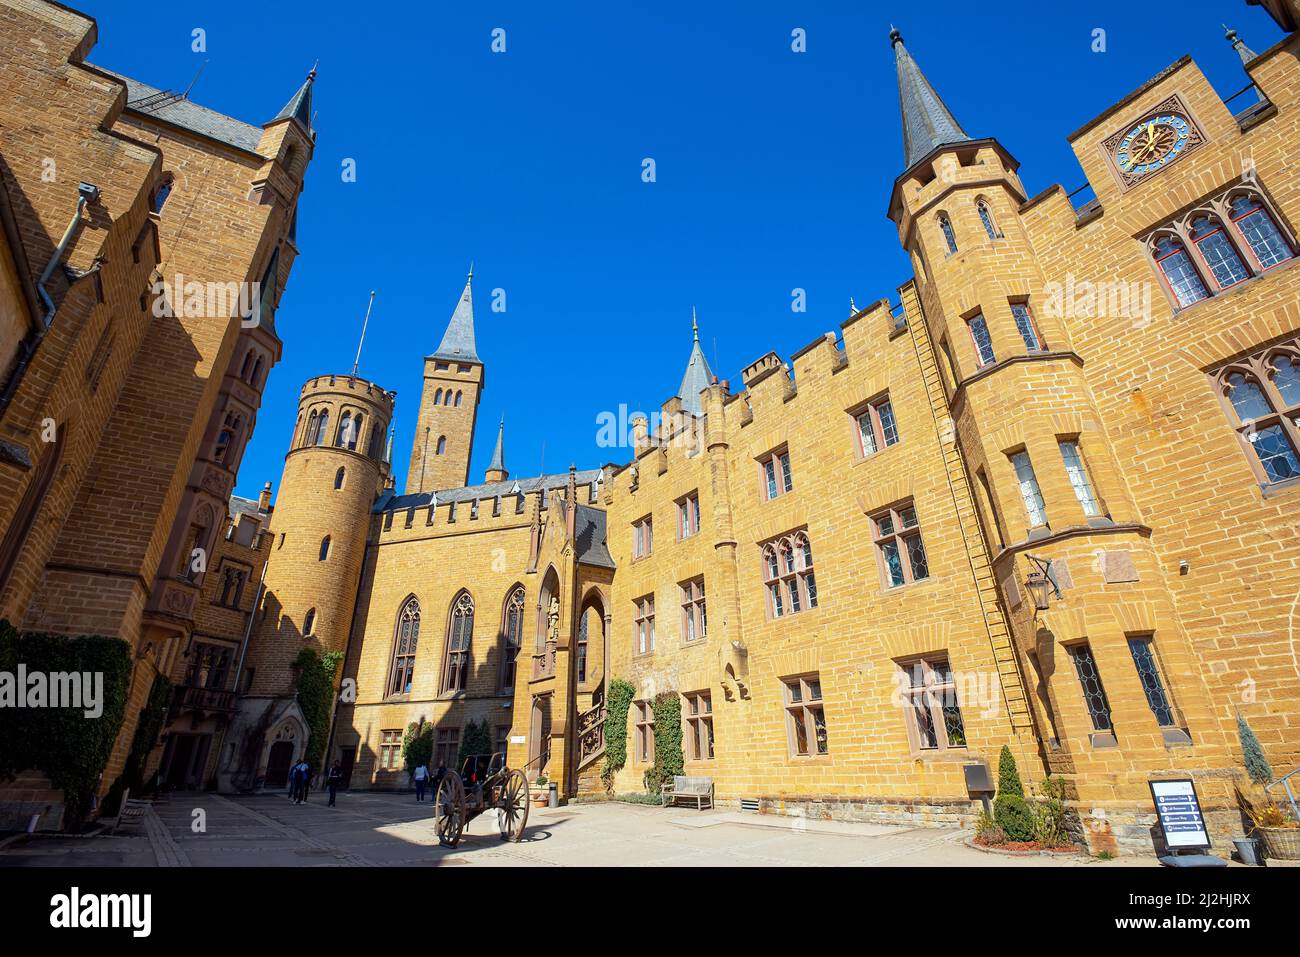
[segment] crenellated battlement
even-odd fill
[[[431,537],[529,526],[536,509],[545,517],[553,506],[552,493],[565,493],[569,477],[566,473],[432,492],[381,496],[371,511],[378,528],[374,531],[380,544]],[[587,505],[597,505],[605,479],[603,469],[574,472],[577,503]]]
[[[334,394],[359,397],[364,395],[367,400],[381,405],[391,414],[394,407],[397,393],[393,390],[387,390],[378,384],[354,375],[320,375],[305,382],[299,393],[304,400],[308,395]]]

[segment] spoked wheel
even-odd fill
[[[465,825],[465,794],[463,785],[458,774],[449,773],[444,776],[439,784],[435,797],[435,828],[440,842],[443,846],[454,847],[458,844]]]
[[[515,769],[509,773],[500,790],[500,804],[498,808],[498,819],[502,839],[517,842],[522,840],[528,816],[529,806],[529,786],[526,776],[521,770]]]

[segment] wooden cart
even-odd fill
[[[460,773],[446,773],[439,783],[434,797],[435,827],[441,845],[452,847],[457,845],[467,823],[490,809],[497,810],[501,839],[516,842],[522,841],[529,811],[529,784],[523,771],[506,767],[504,752],[496,752],[489,755],[468,756]]]

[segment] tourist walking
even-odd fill
[[[337,759],[329,769],[326,776],[326,786],[328,790],[328,807],[336,807],[336,797],[337,789],[341,782],[343,775],[340,763]]]
[[[426,764],[419,764],[414,771],[414,780],[416,793],[417,803],[422,802],[423,800],[429,777],[429,771]]]

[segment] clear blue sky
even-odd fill
[[[689,351],[691,306],[697,305],[706,354],[716,373],[739,389],[739,370],[771,349],[786,357],[846,319],[850,295],[861,305],[890,295],[910,274],[884,209],[903,156],[889,25],[896,22],[911,52],[971,136],[995,136],[1017,157],[1030,195],[1056,182],[1072,190],[1084,179],[1064,136],[1187,52],[1225,97],[1247,82],[1219,24],[1227,21],[1258,52],[1282,37],[1265,12],[1240,0],[1180,0],[1178,4],[1005,2],[996,21],[980,18],[986,6],[957,2],[755,2],[722,5],[664,0],[639,5],[510,3],[200,2],[167,5],[69,0],[98,19],[101,39],[90,60],[159,87],[183,89],[206,58],[209,62],[191,97],[199,103],[259,125],[277,113],[318,58],[317,148],[299,206],[299,256],[277,317],[285,355],[273,371],[236,490],[251,498],[268,478],[278,486],[301,383],[314,374],[349,371],[369,290],[379,290],[360,373],[398,392],[394,465],[402,488],[421,386],[422,356],[435,349],[474,259],[478,345],[487,373],[470,481],[482,481],[500,413],[507,419],[506,463],[513,475],[530,475],[549,472],[629,459],[628,450],[597,448],[597,415],[620,406],[653,412],[677,389]],[[789,308],[794,287],[807,289],[807,313]],[[791,30],[806,29],[807,53],[791,52]],[[506,290],[507,312],[488,309],[493,288]],[[206,30],[207,53],[191,52],[191,30]],[[357,182],[342,182],[343,158],[356,159]],[[491,52],[492,30],[506,30],[506,53]],[[1106,53],[1091,52],[1093,29],[1106,30]],[[640,179],[645,157],[656,160],[657,183]]]

